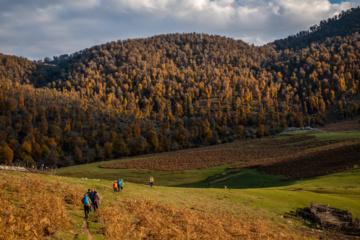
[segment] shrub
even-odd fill
[[[66,213],[66,207],[74,208],[79,206],[79,199],[81,199],[80,189],[76,187],[68,186],[58,182],[56,184],[44,182],[44,179],[26,176],[20,176],[2,175],[0,178],[0,194],[1,198],[0,211],[0,239],[41,239],[46,236],[52,235],[57,229],[66,228],[69,224],[69,219]]]
[[[141,199],[137,201],[126,199],[121,203],[114,203],[99,210],[98,215],[99,220],[105,223],[103,229],[107,239],[284,239],[280,232],[268,226],[258,219],[243,219],[227,214],[208,214],[200,211],[187,208],[177,209],[169,206],[156,203],[151,200]]]

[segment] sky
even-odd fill
[[[50,57],[73,53],[83,49],[108,42],[127,39],[150,37],[156,35],[170,33],[185,33],[194,32],[220,35],[242,40],[251,44],[262,45],[309,28],[309,27],[352,7],[360,6],[360,0],[341,1],[337,0],[0,0],[0,53],[26,57],[32,60],[38,60]]]

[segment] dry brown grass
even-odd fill
[[[360,129],[360,121],[358,117],[357,119],[349,121],[350,120],[345,120],[335,123],[329,123],[322,127],[320,125],[318,128],[324,131],[344,131],[356,129]]]
[[[297,136],[289,135],[290,139],[273,139],[266,141],[237,141],[223,146],[228,148],[219,149],[218,146],[203,148],[203,151],[197,151],[189,150],[167,155],[161,154],[155,155],[151,158],[144,158],[105,164],[99,166],[104,168],[125,169],[149,169],[157,171],[180,171],[198,169],[204,169],[212,167],[235,163],[242,161],[243,163],[233,165],[229,168],[264,167],[269,173],[286,175],[289,178],[304,178],[338,172],[353,168],[354,164],[358,163],[359,150],[356,145],[360,140],[359,138],[346,138],[329,140],[317,141],[315,136],[311,135],[307,136]]]
[[[99,167],[108,168],[116,168],[129,169],[133,168],[138,169],[150,169],[160,171],[181,171],[195,169],[203,169],[216,166],[223,165],[231,163],[235,163],[245,157],[243,150],[235,149],[231,151],[221,149],[216,151],[196,152],[189,152],[180,154],[165,156],[158,156],[153,158],[145,159],[138,159],[129,161],[125,161],[114,163],[104,164]]]
[[[300,239],[296,236],[291,236],[283,231],[269,226],[265,220],[258,219],[246,220],[226,214],[215,215],[183,207],[181,210],[169,206],[160,204],[150,200],[141,200],[135,201],[126,199],[120,203],[114,203],[99,210],[98,216],[98,220],[104,223],[103,231],[108,239]]]
[[[52,235],[57,229],[66,228],[69,224],[69,218],[67,217],[66,210],[67,207],[73,208],[79,205],[80,193],[79,188],[68,186],[60,182],[45,182],[43,178],[34,178],[27,175],[16,176],[5,174],[0,175],[0,194],[1,198],[0,205],[0,239],[41,239],[45,236]]]

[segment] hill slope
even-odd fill
[[[354,216],[359,217],[359,169],[296,182],[284,187],[255,189],[214,189],[172,188],[157,186],[153,187],[125,182],[124,192],[113,194],[111,181],[95,179],[79,179],[55,176],[8,172],[0,171],[0,191],[4,199],[0,207],[0,213],[2,217],[0,223],[0,238],[9,239],[27,238],[72,239],[89,237],[84,234],[87,230],[93,239],[133,239],[145,235],[155,238],[183,238],[183,236],[193,236],[190,238],[202,239],[210,234],[228,239],[238,239],[242,237],[249,239],[269,238],[284,239],[305,239],[318,238],[337,239],[345,237],[332,232],[322,231],[313,231],[305,221],[294,217],[293,212],[299,207],[309,206],[311,202],[326,204],[353,212]],[[102,199],[100,210],[96,213],[91,212],[87,224],[83,219],[84,214],[80,202],[82,195],[89,188],[96,188]]]
[[[69,55],[63,55],[44,62],[31,62],[25,59],[2,55],[0,77],[0,143],[1,163],[21,163],[29,166],[45,164],[51,167],[78,164],[147,153],[162,152],[228,142],[238,138],[262,137],[279,132],[290,126],[298,127],[325,123],[330,110],[334,119],[352,118],[359,113],[360,72],[359,67],[360,54],[359,49],[360,35],[351,31],[335,37],[338,27],[332,36],[328,31],[317,30],[328,40],[297,50],[278,50],[272,45],[260,47],[250,46],[242,41],[224,37],[204,34],[167,34],[144,39],[137,39],[112,42],[97,46]],[[354,9],[339,19],[330,21],[346,28],[356,21],[359,9]],[[299,38],[305,45],[309,40]]]
[[[284,39],[274,41],[274,43],[278,49],[299,49],[309,47],[313,43],[321,43],[325,42],[327,38],[338,37],[343,37],[348,36],[360,31],[360,7],[356,7],[340,13],[340,14],[326,20],[321,21],[319,25],[315,25],[310,27],[310,31],[302,31],[297,34],[293,36],[290,36]]]
[[[156,179],[156,185],[167,186],[177,186],[211,188],[222,188],[226,185],[231,188],[261,188],[287,185],[295,179],[301,179],[319,176],[352,169],[360,163],[359,157],[360,153],[360,122],[352,130],[336,132],[299,131],[284,133],[268,138],[252,140],[245,140],[214,146],[166,153],[146,155],[136,158],[125,158],[108,162],[101,162],[58,169],[57,173],[65,176],[95,178],[111,180],[116,179],[120,176],[128,181],[138,183],[144,183],[150,175]]]

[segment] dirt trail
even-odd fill
[[[84,218],[83,223],[82,231],[83,233],[88,235],[88,239],[91,240],[93,240],[92,236],[89,230],[89,227],[87,219]]]
[[[89,223],[85,217],[83,220],[83,224],[81,232],[87,235],[89,240],[93,240],[93,238],[89,230]],[[103,202],[103,198],[101,196],[99,200],[99,205]]]

